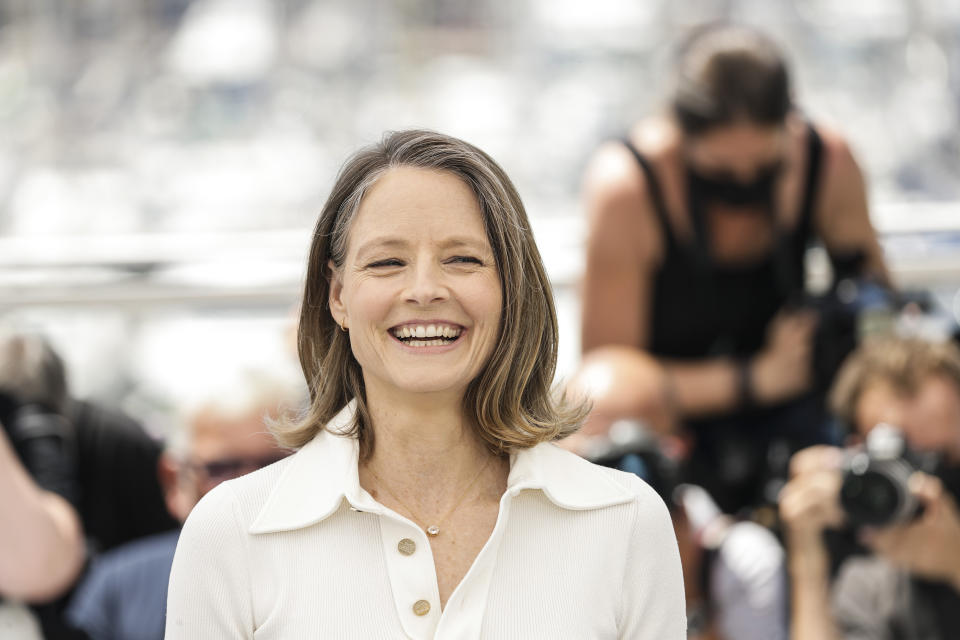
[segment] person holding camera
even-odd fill
[[[759,472],[773,436],[785,433],[792,450],[825,440],[816,430],[824,409],[820,398],[803,403],[814,385],[811,352],[818,317],[812,311],[792,309],[789,302],[804,290],[804,253],[811,240],[821,240],[837,263],[848,255],[857,274],[888,282],[881,251],[869,220],[863,175],[843,136],[827,127],[810,123],[793,103],[785,58],[772,40],[750,28],[720,24],[697,30],[681,48],[676,63],[670,113],[640,121],[623,140],[604,145],[595,155],[587,171],[584,188],[589,227],[583,296],[582,347],[584,354],[611,347],[622,377],[632,381],[631,415],[668,430],[682,425],[694,441],[689,481],[711,488],[724,511],[733,512],[759,501]]]
[[[70,586],[82,568],[85,556],[83,530],[74,504],[77,492],[72,428],[57,412],[67,400],[60,359],[40,336],[5,333],[0,336],[0,504],[5,515],[0,526],[0,597],[29,602],[47,602],[57,597]]]
[[[819,446],[800,451],[791,459],[791,478],[780,494],[780,513],[788,549],[792,596],[791,637],[796,640],[875,639],[933,640],[955,638],[960,626],[960,515],[956,502],[960,489],[960,349],[954,344],[887,337],[873,339],[863,344],[843,365],[830,396],[831,408],[854,428],[856,438],[869,438],[866,451]],[[872,554],[850,556],[841,561],[832,585],[831,557],[824,536],[826,529],[849,528]],[[900,430],[907,446],[901,450],[890,447],[892,426]],[[919,467],[928,470],[908,472]]]
[[[3,514],[0,520],[0,636],[23,638],[58,637],[47,634],[46,621],[53,613],[53,605],[46,605],[68,590],[82,569],[86,555],[83,529],[76,505],[78,490],[73,428],[59,413],[67,400],[62,361],[41,336],[2,330],[0,334],[0,508]],[[32,612],[23,603],[35,605]]]

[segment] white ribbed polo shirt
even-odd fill
[[[213,489],[193,510],[181,534],[171,574],[166,627],[167,640],[222,638],[291,639],[308,638],[401,639],[614,638],[681,640],[686,637],[685,604],[678,549],[668,512],[659,497],[636,476],[594,465],[549,443],[515,453],[493,533],[441,612],[435,569],[427,536],[417,525],[375,501],[358,483],[356,440],[324,431],[289,458]],[[350,405],[330,425],[335,432],[351,418]]]

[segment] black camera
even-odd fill
[[[13,394],[0,390],[0,429],[4,430],[19,460],[41,488],[55,492],[71,501],[77,500],[76,485],[77,446],[73,424],[54,409],[40,402],[22,402]]]
[[[840,501],[850,525],[881,527],[909,522],[921,514],[921,504],[909,490],[908,483],[910,476],[916,471],[926,469],[930,464],[909,449],[899,429],[893,426],[881,423],[874,427],[870,432],[864,449],[851,452],[845,461],[842,486],[840,492]]]

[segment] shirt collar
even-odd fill
[[[359,447],[356,439],[341,434],[352,421],[355,404],[351,402],[315,437],[289,458],[269,496],[249,529],[251,535],[292,530],[306,527],[326,519],[338,509],[344,499],[355,509],[374,512],[383,510],[359,485],[358,470]],[[512,454],[507,493],[513,495],[528,489],[542,491],[549,500],[559,507],[571,510],[588,510],[629,502],[635,495],[605,470],[553,444],[543,443]]]

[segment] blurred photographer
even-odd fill
[[[765,501],[763,476],[770,449],[783,442],[787,452],[827,440],[820,374],[834,372],[816,361],[822,345],[835,349],[836,340],[817,340],[823,316],[820,309],[797,308],[805,284],[805,252],[812,241],[823,243],[837,273],[887,286],[889,280],[879,244],[870,222],[864,177],[842,133],[808,119],[794,99],[786,57],[774,41],[751,27],[714,23],[693,31],[681,46],[674,62],[668,112],[641,120],[619,141],[603,145],[592,158],[583,185],[589,224],[583,292],[582,345],[585,355],[602,348],[621,348],[622,374],[634,396],[629,403],[646,423],[680,429],[693,443],[687,470],[690,481],[709,487],[724,511],[735,513]]]
[[[0,500],[3,516],[0,520],[0,601],[7,600],[36,603],[53,600],[69,588],[81,570],[85,555],[82,527],[73,502],[76,498],[75,457],[72,427],[59,415],[67,398],[62,361],[40,336],[5,333],[0,336],[0,484]]]
[[[855,439],[870,439],[866,451],[818,446],[798,452],[791,461],[791,479],[780,496],[780,515],[785,528],[792,593],[791,637],[796,640],[877,639],[954,639],[960,631],[960,519],[955,498],[960,492],[960,351],[955,344],[886,337],[868,340],[847,360],[838,375],[830,399],[831,408],[853,428]],[[824,537],[825,530],[849,528],[873,554],[843,558],[832,584],[831,559]],[[908,449],[890,454],[888,444],[895,441],[887,424],[902,431]],[[911,461],[934,458],[928,473],[896,471],[924,466]]]

